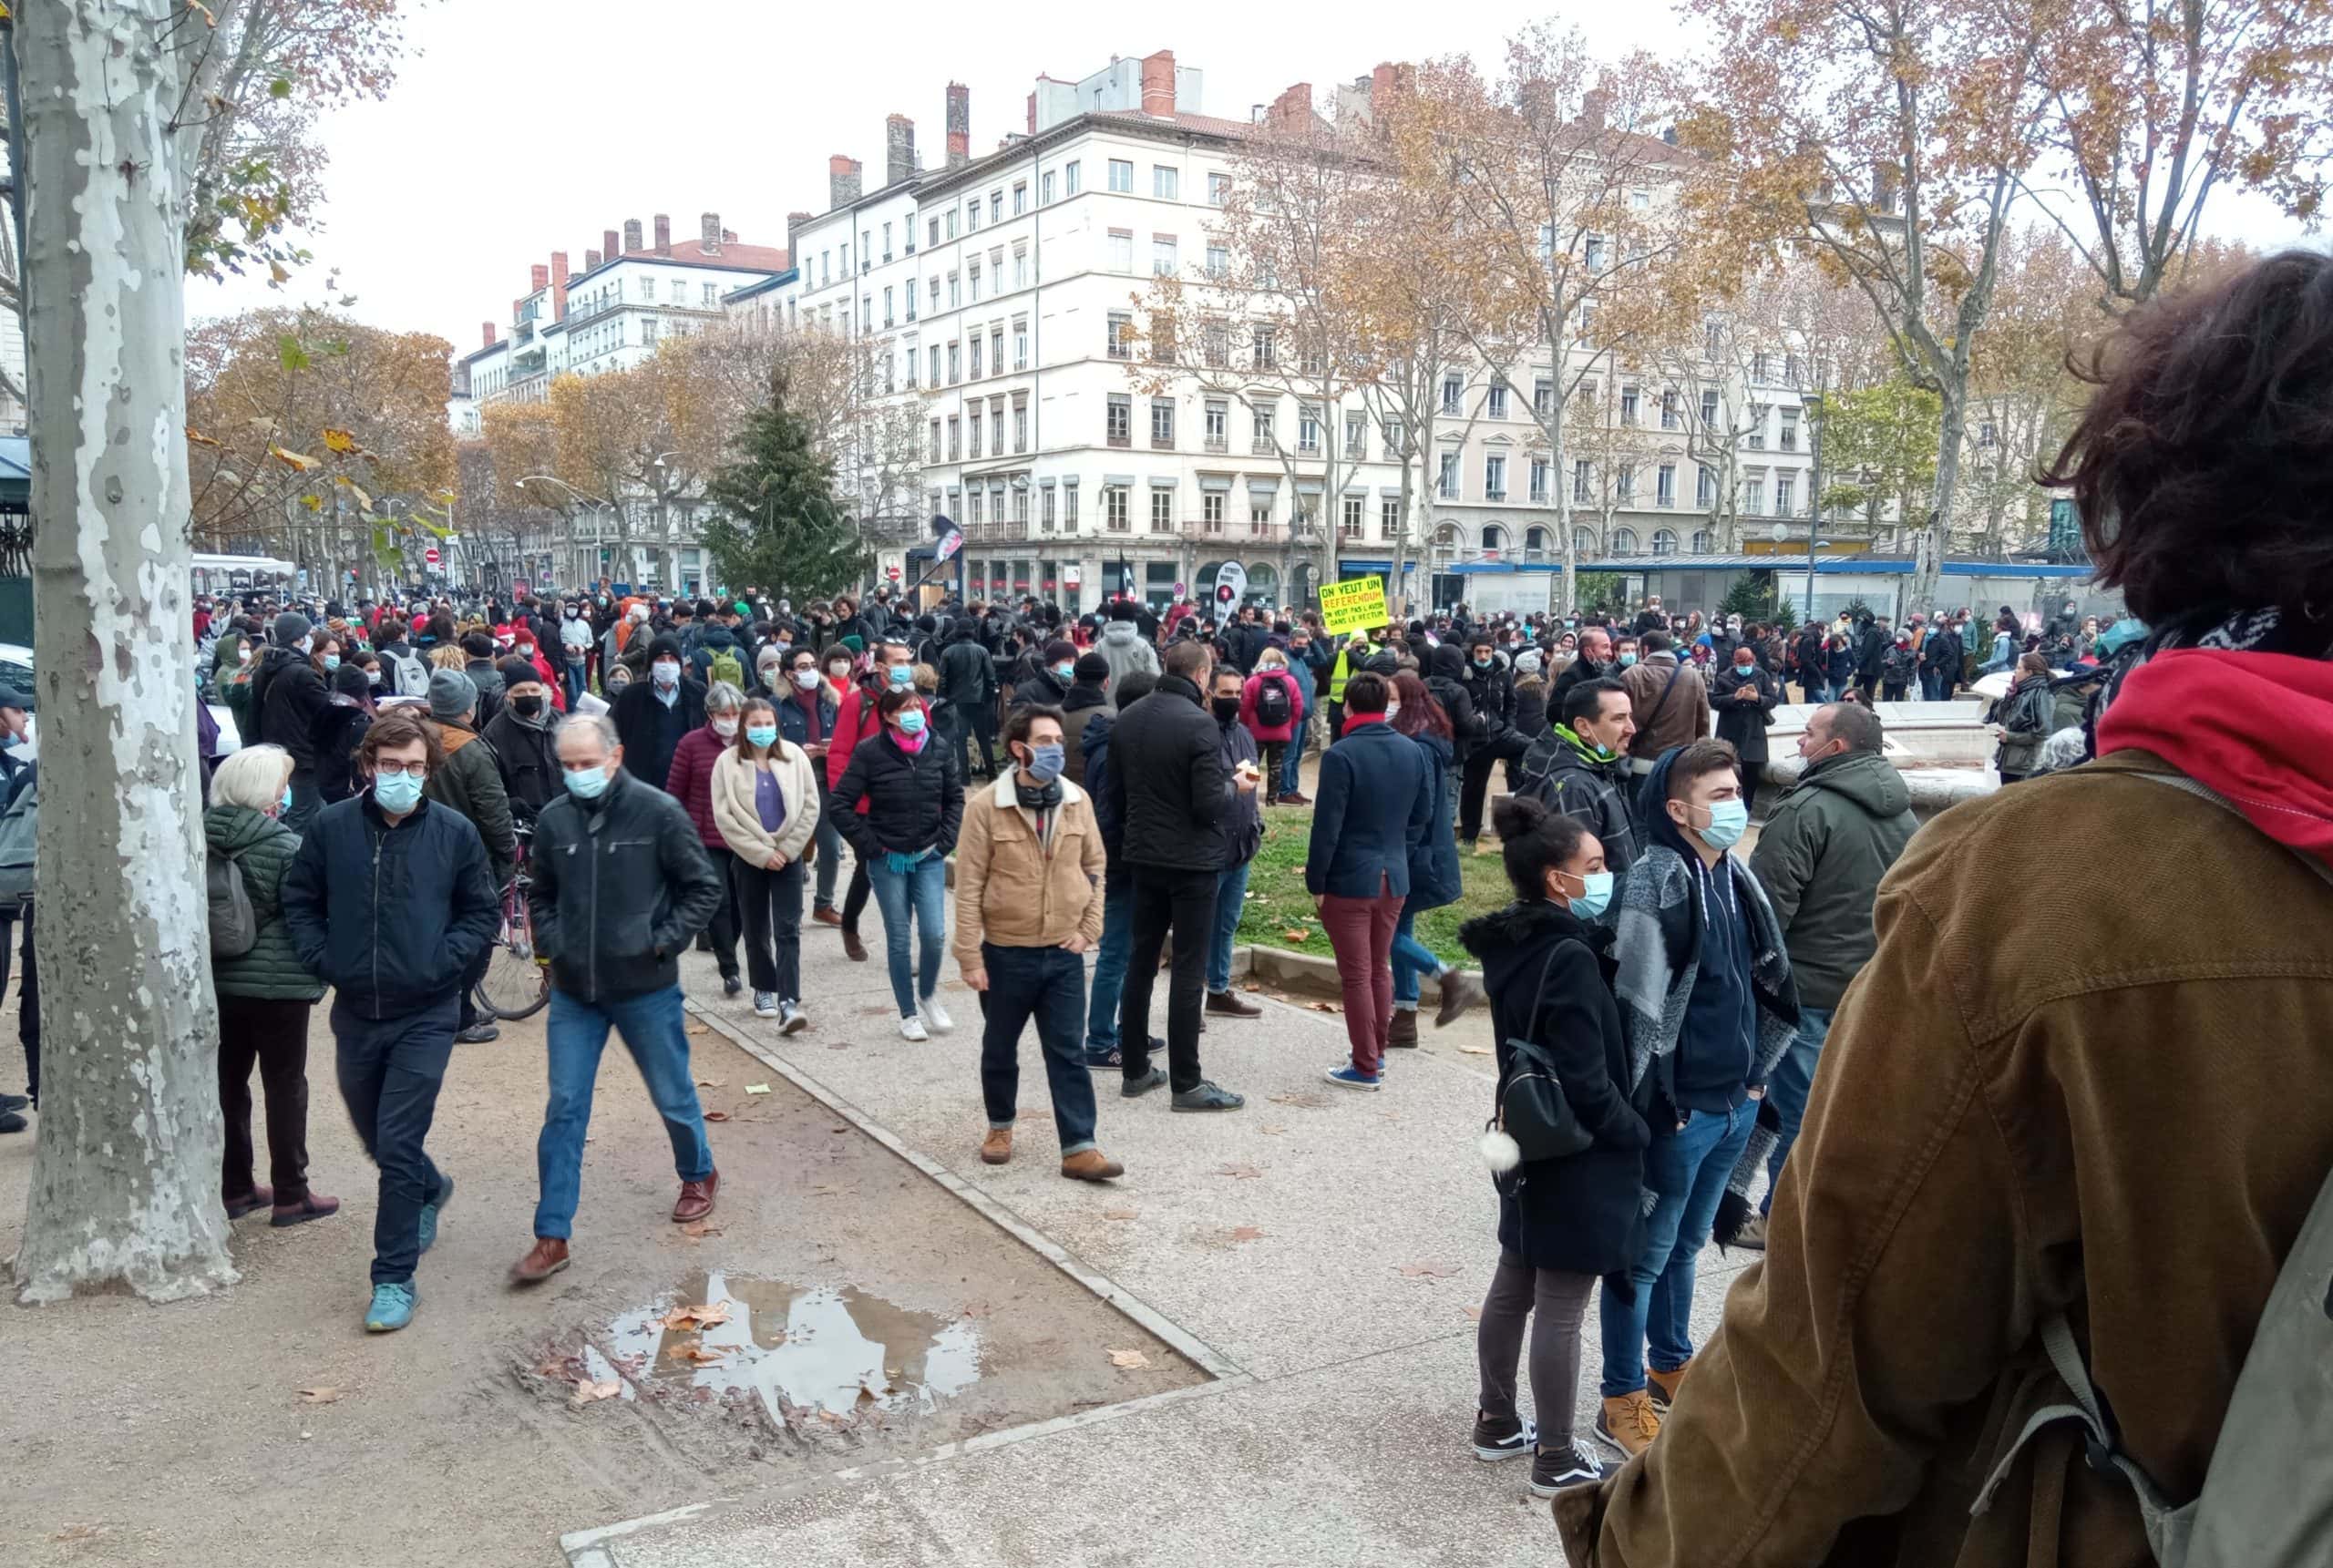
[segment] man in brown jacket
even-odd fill
[[[2304,414],[2290,388],[2333,374],[2333,257],[2294,251],[2135,312],[2101,364],[2112,367],[2059,461],[2103,582],[2155,630],[2094,725],[2100,759],[1955,809],[1923,828],[1879,886],[1875,956],[1845,991],[1773,1205],[1766,1258],[1741,1276],[1653,1446],[1608,1481],[1559,1495],[1555,1514],[1572,1567],[2136,1568],[2153,1562],[2131,1486],[2089,1465],[2076,1426],[2053,1423],[2016,1452],[2028,1417],[2070,1398],[2040,1344],[2044,1326],[2062,1320],[2119,1429],[2119,1448],[2176,1505],[2197,1497],[2215,1450],[2262,1435],[2228,1409],[2271,1287],[2333,1163],[2333,542],[2316,476],[2327,452],[2320,408]],[[2031,897],[2035,886],[2137,864],[2156,893],[2075,913]],[[2260,477],[2239,518],[2224,497],[2246,474]],[[1988,1477],[2015,1452],[1986,1511],[1969,1513]],[[2303,1370],[2287,1386],[2305,1407],[2316,1377]]]
[[[1640,661],[1622,672],[1621,681],[1629,697],[1636,733],[1629,748],[1634,772],[1641,776],[1665,751],[1711,734],[1711,710],[1708,689],[1700,671],[1676,655],[1669,632],[1654,630],[1642,634]]]
[[[1089,795],[1062,776],[1065,757],[1062,714],[1052,707],[1026,706],[1012,711],[1000,737],[1013,767],[991,786],[967,797],[956,856],[955,952],[966,984],[981,994],[985,1021],[981,1074],[990,1128],[980,1153],[985,1163],[1002,1164],[1011,1159],[1019,1075],[1017,1048],[1024,1024],[1034,1016],[1046,1070],[1065,1177],[1095,1182],[1121,1176],[1124,1168],[1095,1146],[1095,1102],[1083,1046],[1085,1016],[1084,953],[1099,941],[1103,926],[1105,854]]]

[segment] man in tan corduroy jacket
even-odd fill
[[[1019,1071],[1016,1048],[1025,1023],[1034,1017],[1045,1064],[1065,1177],[1094,1182],[1124,1173],[1095,1146],[1095,1102],[1082,1048],[1085,1015],[1084,952],[1100,941],[1105,853],[1089,794],[1062,776],[1065,757],[1062,714],[1055,708],[1016,708],[1000,736],[1013,767],[988,788],[967,796],[956,858],[955,951],[964,979],[981,996],[984,1018],[982,1076],[990,1129],[980,1151],[984,1163],[1000,1165],[1011,1159]]]

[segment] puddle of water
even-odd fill
[[[709,1270],[672,1296],[613,1318],[606,1332],[614,1355],[637,1369],[625,1380],[622,1398],[634,1399],[633,1378],[756,1397],[774,1421],[783,1421],[781,1403],[844,1416],[857,1409],[925,1410],[978,1380],[982,1349],[972,1320],[947,1320],[901,1307],[848,1286],[802,1286]],[[703,1329],[666,1327],[665,1319],[674,1306],[725,1303],[728,1319]],[[598,1349],[587,1344],[582,1358],[593,1379],[615,1379],[618,1371]]]

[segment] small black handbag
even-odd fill
[[[1513,1141],[1516,1155],[1523,1163],[1566,1157],[1585,1152],[1594,1144],[1594,1135],[1580,1123],[1567,1099],[1553,1059],[1542,1046],[1526,1040],[1508,1038],[1508,1066],[1497,1091],[1497,1113],[1489,1126]],[[1537,1016],[1553,956],[1550,952],[1529,1017]]]

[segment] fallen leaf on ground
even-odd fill
[[[1228,1163],[1219,1167],[1217,1173],[1229,1177],[1244,1179],[1259,1178],[1263,1173],[1262,1168],[1249,1163]]]
[[[1309,940],[1310,934],[1310,929],[1290,928],[1283,931],[1282,936],[1290,941],[1301,942]]]
[[[697,1024],[692,1024],[687,1027],[687,1033],[694,1035],[702,1036],[709,1034],[711,1031],[707,1026]]]
[[[332,1386],[300,1389],[298,1392],[304,1401],[313,1404],[326,1404],[338,1401],[344,1395],[339,1388]]]
[[[984,1318],[989,1317],[992,1309],[986,1302],[968,1304],[961,1309],[961,1316],[969,1318]]]
[[[1477,1306],[1468,1306],[1464,1308],[1465,1315],[1471,1320],[1479,1321],[1481,1315],[1481,1307]]]
[[[1105,1220],[1120,1221],[1130,1221],[1138,1217],[1137,1211],[1121,1208],[1104,1210],[1103,1216]]]
[[[1438,1264],[1419,1263],[1401,1266],[1398,1272],[1404,1277],[1438,1279],[1454,1276],[1456,1271],[1454,1267]]]
[[[845,1424],[846,1418],[836,1412],[821,1409],[818,1412],[819,1419],[829,1425],[839,1426]]]
[[[837,1134],[846,1133],[849,1130],[847,1124],[838,1124],[830,1127],[830,1132]]]
[[[841,1195],[848,1191],[855,1193],[856,1189],[846,1189],[835,1184],[824,1183],[816,1184],[809,1189],[811,1195],[825,1197]]]
[[[574,1381],[575,1392],[570,1403],[578,1406],[617,1397],[621,1392],[622,1385],[620,1381],[595,1382],[586,1378],[579,1378]]]
[[[1460,1052],[1469,1054],[1495,1054],[1492,1047],[1470,1044],[1463,1044],[1458,1047]]]
[[[722,1234],[720,1227],[704,1219],[687,1223],[682,1227],[683,1235],[699,1239]]]
[[[708,1122],[725,1122],[731,1120],[729,1113],[724,1111],[716,1110],[708,1110],[704,1112],[704,1119]]]
[[[722,1349],[709,1348],[699,1343],[683,1347],[679,1353],[683,1358],[698,1365],[714,1363],[725,1360],[729,1352]]]
[[[1251,1225],[1243,1225],[1233,1228],[1231,1238],[1234,1243],[1243,1243],[1263,1238],[1265,1233],[1259,1227]]]
[[[766,1082],[759,1084],[749,1084],[745,1087],[745,1092],[750,1095],[766,1094],[771,1092],[771,1086]]]
[[[1112,1366],[1123,1368],[1146,1368],[1150,1364],[1146,1356],[1138,1349],[1110,1350],[1109,1355]]]
[[[1309,1004],[1311,1009],[1333,1014],[1341,1012],[1341,1004],[1326,1001],[1315,1001]]]
[[[877,1402],[878,1396],[862,1384],[854,1401],[855,1405],[861,1406],[870,1405]]]
[[[1265,1134],[1273,1135],[1284,1134],[1287,1131],[1286,1125],[1278,1124],[1267,1124],[1259,1126],[1259,1131]]]
[[[724,1301],[715,1303],[674,1306],[663,1317],[663,1326],[666,1329],[685,1331],[713,1327],[728,1321],[731,1314],[729,1302]]]
[[[724,1086],[722,1081],[704,1079],[699,1079],[694,1081],[697,1088],[719,1088]]]

